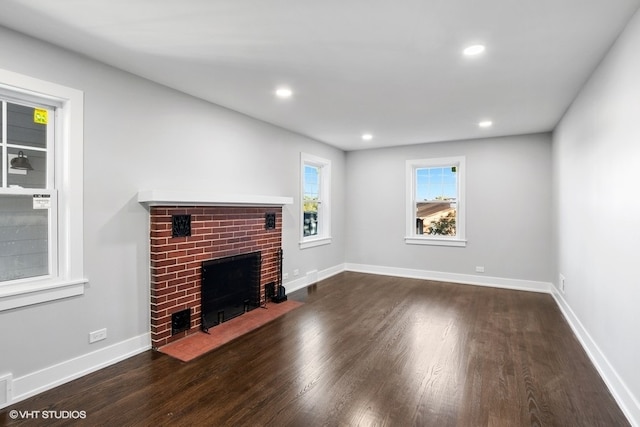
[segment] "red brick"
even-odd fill
[[[195,276],[197,273],[197,271],[193,270],[184,270],[176,273],[177,275],[177,277],[184,277],[189,278],[187,277]]]
[[[172,244],[164,244],[154,245],[152,241],[151,246],[151,253],[169,253],[176,250],[176,245]]]
[[[155,280],[158,281],[169,281],[176,278],[177,277],[175,273],[166,273],[168,274],[159,275],[155,277]]]
[[[179,250],[187,250],[195,247],[195,243],[193,242],[184,242],[176,245],[176,249]]]
[[[153,334],[154,338],[154,340],[161,340],[167,338],[171,336],[171,331],[169,330],[165,330],[164,332]]]
[[[200,289],[200,283],[198,282],[192,281],[194,282],[188,282],[177,287],[177,290],[184,291],[188,293],[195,292],[199,293]]]
[[[151,268],[159,268],[168,266],[176,264],[176,260],[174,259],[166,259],[162,260],[151,260]]]
[[[194,302],[195,300],[195,296],[193,295],[188,295],[186,296],[181,298],[176,301],[178,305],[187,305]]]
[[[181,271],[185,269],[185,265],[181,263],[171,266],[170,266],[165,269],[167,273],[169,273]]]
[[[158,313],[162,313],[172,309],[176,306],[176,302],[173,300],[169,300],[163,303],[155,305],[156,310]]]
[[[153,261],[158,261],[163,260],[167,258],[167,254],[165,253],[151,253],[150,255],[150,259]]]
[[[167,254],[169,258],[178,258],[186,256],[186,250],[174,250],[167,253]]]

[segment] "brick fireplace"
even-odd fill
[[[160,201],[155,202],[140,192],[138,201],[149,204],[150,218],[150,269],[151,307],[151,342],[154,349],[201,330],[201,266],[204,261],[259,251],[261,255],[260,280],[260,300],[265,301],[265,285],[277,281],[282,241],[282,204],[243,206],[214,206],[210,203],[190,206],[172,205],[162,205]],[[191,310],[188,329],[178,333],[172,330],[172,315],[186,309]],[[178,232],[176,237],[176,222],[178,222]],[[190,219],[190,225],[184,222]]]

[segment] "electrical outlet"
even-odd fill
[[[560,292],[564,294],[565,292],[565,279],[564,275],[560,274],[559,275],[559,280],[558,285]]]
[[[296,276],[300,275],[299,274],[299,269],[294,269],[293,271],[293,275]]]
[[[476,266],[475,269],[476,272],[480,273],[484,273],[485,271],[485,270],[484,266]]]
[[[283,280],[287,280],[288,278],[288,273],[283,273],[282,278]]]
[[[107,338],[107,330],[108,329],[105,328],[95,331],[89,333],[89,343],[92,343],[103,340]]]

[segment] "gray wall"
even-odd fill
[[[12,372],[14,379],[149,332],[148,211],[135,200],[140,189],[176,189],[209,190],[219,193],[295,197],[295,204],[284,208],[283,248],[285,255],[285,272],[298,268],[301,273],[332,268],[344,262],[344,190],[341,184],[344,180],[345,156],[343,152],[321,143],[213,105],[10,31],[0,28],[0,68],[82,90],[85,94],[84,155],[84,223],[85,275],[90,281],[83,296],[0,312],[0,374]],[[298,250],[299,223],[298,214],[301,151],[331,159],[333,172],[333,244],[319,248]],[[108,340],[88,345],[88,332],[101,328],[108,328]]]
[[[558,272],[566,277],[563,301],[570,313],[578,319],[584,331],[585,341],[596,354],[601,352],[602,364],[610,384],[616,384],[621,379],[636,401],[627,403],[640,423],[640,371],[638,367],[640,352],[638,305],[640,301],[640,283],[638,270],[640,231],[640,114],[640,13],[636,13],[629,25],[571,106],[554,133],[553,144],[558,252]]]
[[[476,275],[475,266],[485,266],[485,276],[546,282],[551,282],[552,237],[551,206],[551,142],[549,134],[531,135],[440,143],[353,152],[347,154],[347,192],[349,199],[347,214],[347,261],[351,263],[462,274]],[[405,160],[457,156],[466,155],[467,248],[409,245],[404,243],[405,229]]]
[[[348,153],[218,107],[0,28],[0,67],[85,91],[85,270],[90,282],[83,296],[0,313],[0,372],[20,377],[149,332],[149,305],[147,211],[134,200],[139,189],[209,189],[227,193],[294,196],[296,205],[284,209],[285,272],[323,270],[349,263],[474,275],[476,264],[485,266],[487,276],[555,283],[558,272],[565,274],[567,290],[561,301],[587,333],[632,396],[640,396],[640,374],[636,368],[640,355],[640,344],[636,338],[637,304],[640,300],[635,243],[640,241],[640,203],[636,196],[640,173],[640,56],[640,19],[637,15],[552,135],[544,134],[441,143]],[[405,160],[410,159],[461,155],[467,158],[467,248],[405,246]],[[333,160],[333,245],[299,251],[298,246],[299,156],[300,150]],[[108,327],[108,339],[89,346],[87,332]]]

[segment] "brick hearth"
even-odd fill
[[[152,206],[150,210],[150,254],[151,276],[151,333],[152,347],[157,348],[198,331],[201,324],[201,311],[200,294],[202,261],[261,250],[262,259],[260,288],[261,296],[264,300],[265,284],[278,281],[278,255],[282,239],[282,208],[278,207],[174,206]],[[171,314],[187,308],[191,309],[190,329],[171,336]],[[172,237],[172,215],[191,215],[191,237]],[[266,229],[264,216],[268,213],[276,213],[275,229]]]

